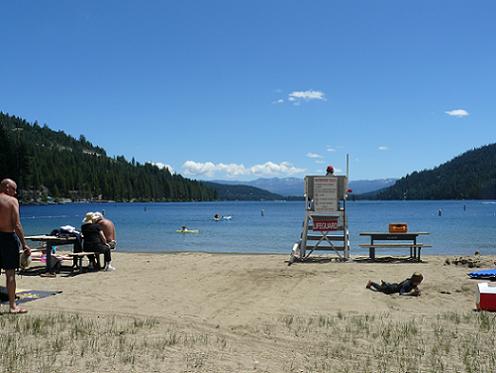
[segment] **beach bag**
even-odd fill
[[[50,260],[48,264],[48,268],[50,273],[60,273],[62,262],[61,260],[52,255],[51,257],[50,255]]]
[[[7,290],[6,288],[1,287],[0,290],[0,302],[7,302],[9,300]]]

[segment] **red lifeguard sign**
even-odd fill
[[[313,223],[313,231],[333,231],[340,230],[341,228],[339,224],[339,217],[337,216],[314,216],[312,217]]]

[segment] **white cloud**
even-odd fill
[[[182,166],[182,168],[185,172],[186,174],[191,175],[202,175],[213,176],[216,169],[216,165],[214,163],[210,162],[203,163],[192,161],[186,161]]]
[[[466,110],[462,109],[456,109],[444,112],[450,116],[461,118],[464,117],[469,116],[469,114]]]
[[[299,106],[302,102],[315,101],[313,100],[322,101],[326,101],[325,93],[321,91],[307,90],[305,91],[294,91],[288,94],[288,101],[292,102],[294,106]]]
[[[291,163],[287,162],[282,162],[278,164],[269,161],[263,164],[255,165],[249,169],[252,174],[257,175],[263,175],[267,176],[280,174],[285,175],[291,175],[304,172],[305,169],[295,167]]]
[[[186,174],[193,175],[202,175],[212,177],[218,172],[224,173],[232,177],[246,174],[246,169],[244,165],[240,164],[227,164],[221,163],[215,164],[212,162],[204,162],[206,163],[191,161],[186,161],[182,167]]]
[[[319,159],[323,158],[321,154],[309,152],[305,155],[309,158],[314,159]]]
[[[226,173],[230,176],[232,177],[237,176],[244,175],[246,171],[244,165],[232,164],[234,163],[226,164],[221,163],[217,165],[219,170],[222,172]]]
[[[200,176],[213,177],[216,175],[231,177],[248,176],[283,176],[292,175],[304,172],[305,169],[295,167],[291,163],[287,162],[275,163],[270,161],[263,164],[257,164],[250,167],[246,167],[242,164],[230,164],[207,162],[197,162],[189,160],[183,164],[182,168],[186,176]]]
[[[168,164],[165,164],[161,162],[149,162],[153,165],[156,166],[160,169],[163,169],[168,168],[170,173],[175,173],[175,172],[172,166]]]
[[[282,98],[272,101],[273,104],[282,104],[287,101],[291,103],[295,106],[299,106],[302,102],[315,101],[315,100],[320,101],[327,101],[326,97],[324,92],[320,91],[312,90],[308,90],[304,91],[294,91],[288,94],[286,101]],[[276,92],[280,93],[283,91],[278,91]]]
[[[329,152],[336,152],[337,150],[336,149],[329,146],[328,145],[326,150]]]
[[[289,101],[302,101],[319,100],[326,101],[325,94],[325,93],[321,91],[308,90],[306,91],[295,91],[291,92],[288,96]]]
[[[316,162],[314,163],[319,164],[323,164],[326,162],[322,159],[318,159],[314,161]]]
[[[390,149],[389,148],[388,146],[380,146],[379,145],[378,150],[382,151],[386,151]]]

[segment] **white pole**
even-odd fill
[[[349,154],[347,154],[346,157],[346,175],[348,179],[349,182]]]

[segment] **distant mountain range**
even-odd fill
[[[272,193],[266,190],[252,186],[247,185],[229,184],[225,184],[210,182],[203,182],[202,184],[216,191],[217,197],[220,200],[246,200],[250,201],[271,200],[282,200],[285,198],[278,194]]]
[[[212,183],[227,185],[244,185],[262,189],[281,196],[303,196],[304,184],[304,180],[301,178],[290,177],[286,178],[260,178],[250,181],[217,180]],[[396,181],[396,179],[379,179],[375,180],[361,180],[351,181],[348,186],[352,189],[354,194],[361,194],[376,191],[393,185]],[[217,189],[219,197],[223,194]]]

